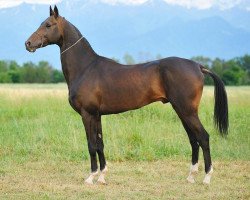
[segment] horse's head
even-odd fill
[[[50,17],[47,18],[40,26],[29,38],[25,43],[26,49],[30,52],[35,52],[35,50],[39,48],[44,47],[51,44],[59,44],[61,39],[62,39],[62,32],[60,26],[60,21],[62,17],[59,16],[58,8],[55,6],[53,11],[50,5]]]

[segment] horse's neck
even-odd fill
[[[64,36],[62,45],[60,47],[61,53],[65,50],[66,50],[61,56],[62,69],[68,86],[70,86],[73,81],[78,79],[79,75],[81,75],[82,76],[84,72],[90,65],[93,61],[97,59],[97,55],[91,47],[87,40],[83,38],[76,44],[75,44],[82,36],[78,30],[72,25],[70,24],[66,24],[64,30]],[[65,49],[70,48],[67,50]]]

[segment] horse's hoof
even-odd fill
[[[98,184],[103,185],[107,185],[106,181],[104,180],[99,180],[98,178],[97,182]]]
[[[94,177],[98,174],[98,171],[94,172],[93,171],[90,175],[85,181],[86,184],[93,185],[93,181]]]
[[[210,184],[211,176],[213,172],[213,168],[212,165],[210,171],[206,174],[204,180],[203,179],[203,184],[209,185]]]
[[[84,182],[85,184],[89,185],[93,185],[93,180],[86,179]]]
[[[195,179],[194,178],[189,176],[187,179],[188,182],[193,184],[194,182],[195,184]]]
[[[203,184],[208,185],[210,184],[211,176],[211,174],[207,174],[204,179],[203,182]]]
[[[204,179],[203,182],[204,185],[210,185],[210,180],[208,180]]]
[[[104,185],[106,185],[107,184],[104,177],[104,174],[101,174],[98,179],[97,182],[98,183]]]

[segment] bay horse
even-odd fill
[[[176,57],[170,57],[146,63],[133,65],[122,65],[110,59],[100,56],[94,51],[89,43],[82,35],[77,28],[60,15],[56,6],[52,9],[50,5],[50,15],[30,37],[25,43],[26,49],[31,52],[35,52],[35,50],[52,44],[56,44],[60,47],[62,69],[66,80],[69,92],[69,102],[73,109],[80,114],[85,128],[91,162],[91,173],[85,182],[92,185],[94,177],[98,174],[97,155],[98,154],[101,172],[97,182],[105,184],[105,174],[107,169],[104,151],[103,137],[101,119],[102,115],[114,114],[140,108],[153,102],[160,101],[165,104],[169,102],[178,115],[188,135],[192,149],[192,161],[189,174],[187,180],[192,183],[195,183],[194,175],[198,170],[198,159],[199,147],[202,147],[205,165],[205,177],[202,183],[209,184],[213,170],[210,153],[209,139],[209,135],[203,126],[198,116],[198,109],[204,85],[204,74],[211,76],[214,81],[215,87],[215,97],[214,118],[215,124],[222,136],[225,136],[228,132],[228,113],[227,96],[224,85],[220,78],[215,74],[200,64],[190,60]]]

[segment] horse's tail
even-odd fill
[[[221,135],[224,136],[228,134],[228,128],[229,124],[228,119],[228,105],[227,94],[223,83],[221,79],[214,73],[202,66],[201,67],[201,71],[204,73],[209,75],[213,78],[215,86],[214,93],[215,100],[214,113],[214,122]]]

